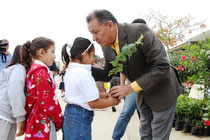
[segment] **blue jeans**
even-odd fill
[[[77,105],[71,104],[70,106],[69,103],[66,107],[63,118],[63,140],[91,140],[91,124],[93,119],[94,113],[93,111],[90,111],[81,107]]]
[[[134,92],[129,95],[125,97],[125,99],[123,109],[119,117],[115,126],[114,131],[112,137],[115,140],[120,140],[121,138],[124,134],[127,126],[137,107],[136,102],[136,96],[135,92]]]

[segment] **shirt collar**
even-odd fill
[[[115,46],[119,44],[118,31],[118,27],[117,30],[117,34],[115,42],[111,45],[114,45]]]
[[[119,37],[118,33],[119,35],[118,31],[118,27],[117,30],[117,35],[114,43],[112,44],[111,45],[112,49],[113,48],[118,54],[120,50],[119,49]]]
[[[68,66],[68,68],[77,67],[83,68],[90,72],[91,72],[91,65],[89,64],[82,64],[71,62],[70,62]]]
[[[117,34],[116,39],[114,44],[116,45],[117,44],[118,46],[119,42],[119,38],[118,33],[118,27],[117,30]]]
[[[48,67],[46,66],[48,65],[45,65],[42,61],[38,60],[34,60],[34,63],[37,64],[41,65],[47,67],[48,71],[49,72],[50,71]]]

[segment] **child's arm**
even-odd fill
[[[52,82],[53,82],[49,76],[46,70],[42,69],[38,71],[34,74],[34,78],[36,81],[36,85],[38,100],[39,103],[41,108],[43,109],[43,111],[47,113],[52,121],[55,123],[56,129],[57,130],[59,130],[62,126],[62,111],[56,96],[53,89],[52,84],[53,86]]]
[[[105,108],[111,106],[118,105],[120,102],[121,101],[117,98],[109,97],[105,99],[102,99],[100,98],[93,101],[89,102],[88,103],[91,108],[100,108],[98,109],[102,108]]]
[[[103,93],[99,93],[99,98],[104,99],[109,98],[107,97],[112,96],[107,92],[101,92]]]
[[[82,73],[81,74],[81,79],[77,80],[79,81],[78,83],[78,87],[80,87],[83,94],[86,100],[91,108],[104,108],[115,105],[119,104],[120,100],[119,100],[116,98],[109,97],[104,99],[100,98],[100,95],[101,97],[103,96],[99,94],[98,87],[97,89],[95,81],[91,75],[92,74]]]
[[[25,117],[26,113],[25,109],[26,99],[24,90],[25,84],[25,78],[26,72],[24,67],[18,64],[12,72],[10,76],[9,80],[7,84],[7,92],[9,100],[10,105],[12,109],[11,111],[14,118],[16,118],[16,122],[20,122],[25,121]]]

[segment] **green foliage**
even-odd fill
[[[210,103],[210,98],[208,98],[209,100],[206,102],[208,102],[206,107],[204,108],[204,112],[202,120],[203,119],[205,121],[210,121]]]
[[[183,94],[185,95],[180,95],[177,101],[176,112],[176,116],[179,120],[183,119],[187,122],[200,123],[202,120],[203,114],[205,113],[205,109],[207,105],[208,98],[206,98],[203,100],[202,100],[191,98],[188,97],[188,94]]]
[[[178,72],[181,82],[187,82],[187,84],[191,83],[192,86],[193,82],[195,84],[199,84],[204,85],[205,88],[204,89],[206,93],[207,93],[210,86],[210,45],[210,40],[208,37],[205,42],[199,42],[198,44],[190,45],[186,45],[182,47],[186,50],[177,52],[177,51],[171,53],[170,58],[170,63],[174,66],[175,66]]]
[[[182,63],[180,62],[184,61],[180,58],[182,58],[182,51],[175,51],[171,53],[170,56],[170,63],[175,67],[178,72],[178,73],[180,80],[182,83],[187,81],[188,77],[193,75],[195,72],[192,70],[188,69],[180,64]]]
[[[127,59],[130,59],[133,54],[137,51],[137,47],[144,44],[142,42],[143,37],[142,33],[140,37],[135,43],[134,43],[127,45],[127,44],[122,48],[120,53],[112,63],[113,69],[109,72],[109,76],[113,74],[117,74],[118,72],[122,72],[123,70],[123,63],[127,61]]]
[[[187,109],[185,105],[186,100],[187,102],[187,96],[189,95],[186,94],[184,95],[180,95],[177,101],[176,108],[176,116],[178,120],[179,120],[183,119],[185,115],[184,114],[184,113]]]

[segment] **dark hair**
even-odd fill
[[[92,19],[96,18],[99,23],[105,23],[105,24],[109,21],[111,20],[114,24],[117,24],[117,20],[110,11],[103,9],[97,9],[99,10],[94,10],[88,14],[88,16],[86,18],[87,23],[89,23]]]
[[[51,66],[48,66],[49,70],[52,71],[56,72],[58,70],[57,67],[55,60]]]
[[[142,23],[146,24],[146,21],[144,19],[138,18],[134,20],[133,19],[132,23]]]
[[[15,48],[13,55],[13,56],[10,62],[6,67],[7,68],[16,64],[21,64],[20,55],[20,51],[21,45],[17,45]]]
[[[24,44],[23,45],[21,49],[21,60],[27,71],[29,70],[32,63],[32,58],[35,58],[39,57],[37,55],[37,51],[43,48],[46,52],[48,50],[50,46],[54,45],[54,41],[50,39],[43,37],[39,37],[35,38],[32,42],[28,41]]]
[[[88,39],[81,37],[79,37],[75,39],[72,47],[69,53],[71,54],[71,58],[72,60],[76,59],[80,59],[78,60],[82,61],[82,53],[91,45],[91,46],[88,50],[87,51],[89,55],[94,49],[94,47],[93,43],[92,46],[91,43],[92,42]],[[67,44],[65,44],[62,49],[62,54],[61,52],[62,58],[62,60],[65,65],[65,70],[68,65],[70,61],[70,55],[68,53],[66,47],[67,49]]]

